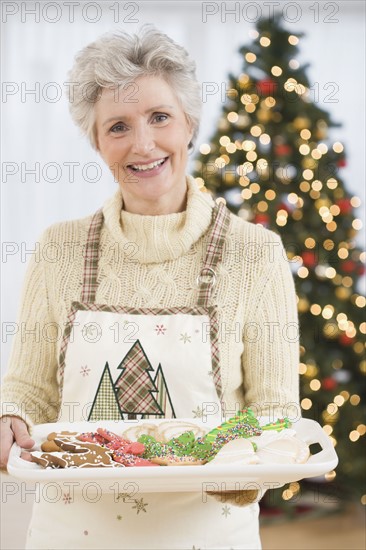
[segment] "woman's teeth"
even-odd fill
[[[138,165],[130,165],[131,168],[136,171],[143,171],[150,170],[162,164],[166,160],[165,158],[151,163],[150,164]]]

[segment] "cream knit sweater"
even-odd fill
[[[258,413],[295,416],[293,405],[298,406],[298,355],[299,351],[297,309],[294,284],[287,257],[279,237],[271,231],[232,215],[229,230],[211,301],[218,305],[220,328],[219,337],[223,399],[229,415],[245,404],[253,406]],[[203,262],[214,203],[210,195],[199,190],[193,178],[187,176],[188,198],[186,211],[167,215],[147,216],[129,213],[122,209],[122,197],[119,190],[104,205],[105,222],[101,233],[101,255],[99,261],[97,303],[142,307],[195,306],[198,296],[196,280]],[[57,420],[60,403],[57,381],[58,361],[62,336],[71,302],[80,299],[83,268],[83,253],[91,217],[55,224],[47,229],[41,237],[38,253],[34,254],[27,270],[18,320],[20,329],[14,338],[8,369],[2,388],[2,414],[16,414],[31,423],[51,422]]]

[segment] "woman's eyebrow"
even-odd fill
[[[127,115],[124,115],[118,116],[119,115],[112,117],[103,122],[102,126],[104,126],[109,123],[118,120],[125,120],[127,121],[131,118]],[[145,114],[156,111],[163,108],[167,108],[167,107],[172,109],[175,108],[171,105],[165,104],[160,104],[162,105],[155,106],[150,108],[145,111]]]

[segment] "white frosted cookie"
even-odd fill
[[[273,440],[261,447],[259,447],[256,453],[261,463],[305,463],[308,459],[310,455],[310,451],[307,444],[296,436],[286,437]]]
[[[206,430],[195,424],[190,422],[185,421],[173,420],[175,419],[165,421],[156,426],[155,436],[157,440],[164,443],[168,442],[171,438],[177,437],[185,432],[190,431],[194,433],[195,438],[200,437],[206,434]]]
[[[222,447],[215,457],[215,458],[208,462],[206,466],[214,465],[213,466],[228,464],[235,465],[255,464],[259,462],[258,458],[252,444],[248,439],[243,438],[239,438],[228,442]]]
[[[121,435],[125,438],[131,441],[137,441],[141,435],[150,435],[155,437],[156,433],[156,425],[151,423],[144,423],[140,424],[136,423],[131,425],[131,427],[127,428]]]

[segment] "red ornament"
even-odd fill
[[[316,253],[312,251],[305,251],[302,255],[303,265],[307,267],[313,268],[318,263],[316,255]]]
[[[340,167],[344,167],[348,164],[347,163],[345,158],[340,159],[337,163],[337,166]]]
[[[352,206],[349,199],[338,199],[335,203],[340,209],[341,213],[346,214],[350,213],[352,210]]]
[[[282,202],[277,205],[277,211],[282,210],[284,210],[288,213],[292,212],[291,211],[291,209],[288,204]]]
[[[323,379],[322,384],[322,388],[327,391],[331,391],[335,389],[337,386],[337,381],[330,377],[326,377],[328,378]]]
[[[254,218],[254,222],[260,224],[267,226],[269,223],[269,219],[270,219],[268,215],[263,213],[257,213]]]
[[[356,263],[354,261],[350,260],[347,260],[343,262],[342,261],[341,266],[343,271],[349,273],[355,272],[354,271],[356,267]]]
[[[285,144],[283,144],[275,146],[274,151],[277,156],[287,156],[291,154],[292,153],[292,149],[289,145]]]
[[[273,80],[270,78],[266,78],[256,83],[256,87],[258,92],[260,96],[272,96],[275,94],[277,87],[277,83]]]
[[[353,344],[355,340],[352,336],[352,338],[347,336],[344,332],[339,338],[339,342],[343,345],[347,346],[347,345],[349,346]]]

